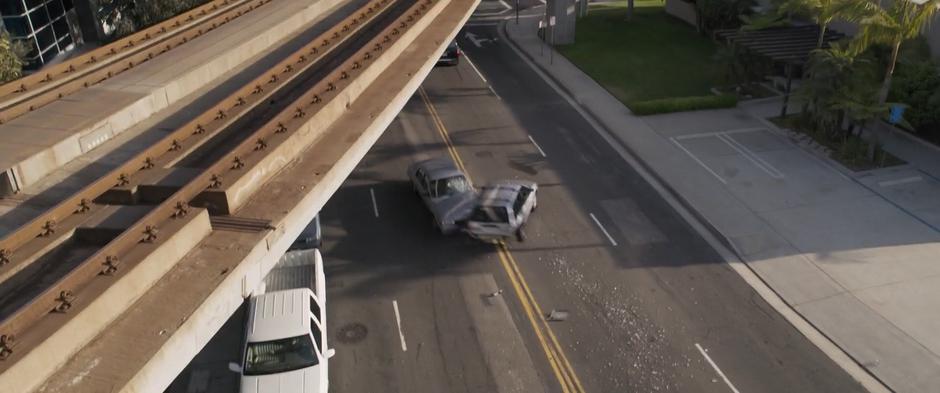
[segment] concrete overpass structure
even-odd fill
[[[165,108],[172,108],[192,92],[317,21],[328,25],[324,31],[202,112],[184,114],[180,123],[134,154],[118,159],[99,176],[78,177],[64,197],[42,202],[41,193],[6,211],[0,252],[0,392],[161,392],[257,285],[360,160],[414,92],[478,3],[474,0],[362,1],[352,4],[332,0],[231,2],[224,0],[160,28],[103,50],[110,60],[82,58],[13,86],[4,86],[1,134],[11,163],[3,162],[8,194],[39,188],[52,172]],[[202,20],[210,24],[184,28]]]

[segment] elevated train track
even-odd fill
[[[321,137],[377,79],[448,4],[450,0],[376,0],[369,3],[213,107],[0,240],[0,391],[30,391],[39,385],[147,291],[154,281],[140,281],[140,271],[157,278],[216,228],[264,232],[278,229],[267,220],[239,217],[235,215],[264,184]],[[204,22],[212,21],[242,6],[255,7],[271,0],[242,1]],[[78,79],[68,76],[62,86],[75,87]],[[438,54],[445,44],[443,38],[433,44]],[[202,6],[189,14],[207,15]],[[469,15],[471,2],[465,2],[463,14]],[[89,71],[86,76],[97,79],[99,71]],[[446,29],[452,38],[457,25]],[[416,79],[415,70],[406,75]]]
[[[122,73],[182,45],[272,1],[268,0],[213,0],[206,4],[103,46],[0,86],[0,125],[58,99]]]

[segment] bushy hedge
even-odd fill
[[[899,65],[892,86],[890,101],[905,103],[910,106],[905,112],[904,117],[915,128],[915,133],[936,143],[940,143],[940,69],[936,63],[929,61]]]
[[[634,114],[640,115],[644,115],[708,109],[731,108],[736,106],[738,101],[736,96],[732,94],[717,95],[684,97],[669,98],[634,102],[628,106]]]

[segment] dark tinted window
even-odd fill
[[[59,45],[61,48],[65,48],[73,42],[71,36],[72,35],[67,34],[66,35],[60,38]]]
[[[314,339],[316,346],[318,352],[322,354],[323,353],[322,344],[322,335],[320,329],[314,320],[311,320],[311,333]]]
[[[516,199],[514,202],[513,207],[514,213],[518,215],[520,213],[521,209],[528,197],[531,193],[531,189],[525,187],[521,187]]]
[[[69,27],[66,18],[61,18],[53,22],[52,27],[54,32],[57,39],[60,39],[64,37],[69,35]]]
[[[65,11],[62,4],[61,0],[50,0],[46,5],[49,14],[51,19],[55,19],[63,16]]]
[[[37,30],[47,25],[50,21],[49,16],[45,7],[39,7],[29,13],[33,27]]]
[[[26,37],[30,31],[28,22],[25,16],[19,16],[15,17],[4,17],[3,22],[6,29],[10,32],[13,37]]]
[[[4,15],[22,15],[25,11],[21,0],[4,0],[0,2],[0,12]]]
[[[55,44],[57,40],[53,31],[52,27],[50,26],[36,33],[36,36],[39,43],[39,48],[44,51],[49,47]]]
[[[321,317],[320,311],[321,313],[320,307],[317,301],[312,297],[311,296],[310,303],[310,311],[318,321]]]
[[[487,207],[479,207],[475,209],[470,219],[472,221],[486,223],[508,223],[508,215],[506,209],[499,207]]]
[[[43,4],[46,0],[26,0],[25,2],[28,9],[32,9]],[[15,1],[19,1],[21,0],[17,0]]]

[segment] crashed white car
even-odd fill
[[[502,181],[482,188],[479,193],[476,206],[468,218],[462,221],[463,231],[472,237],[483,240],[503,239],[512,236],[517,236],[522,241],[524,237],[522,230],[531,213],[537,206],[537,199],[536,194],[538,186],[535,182],[509,180],[511,181]]]

